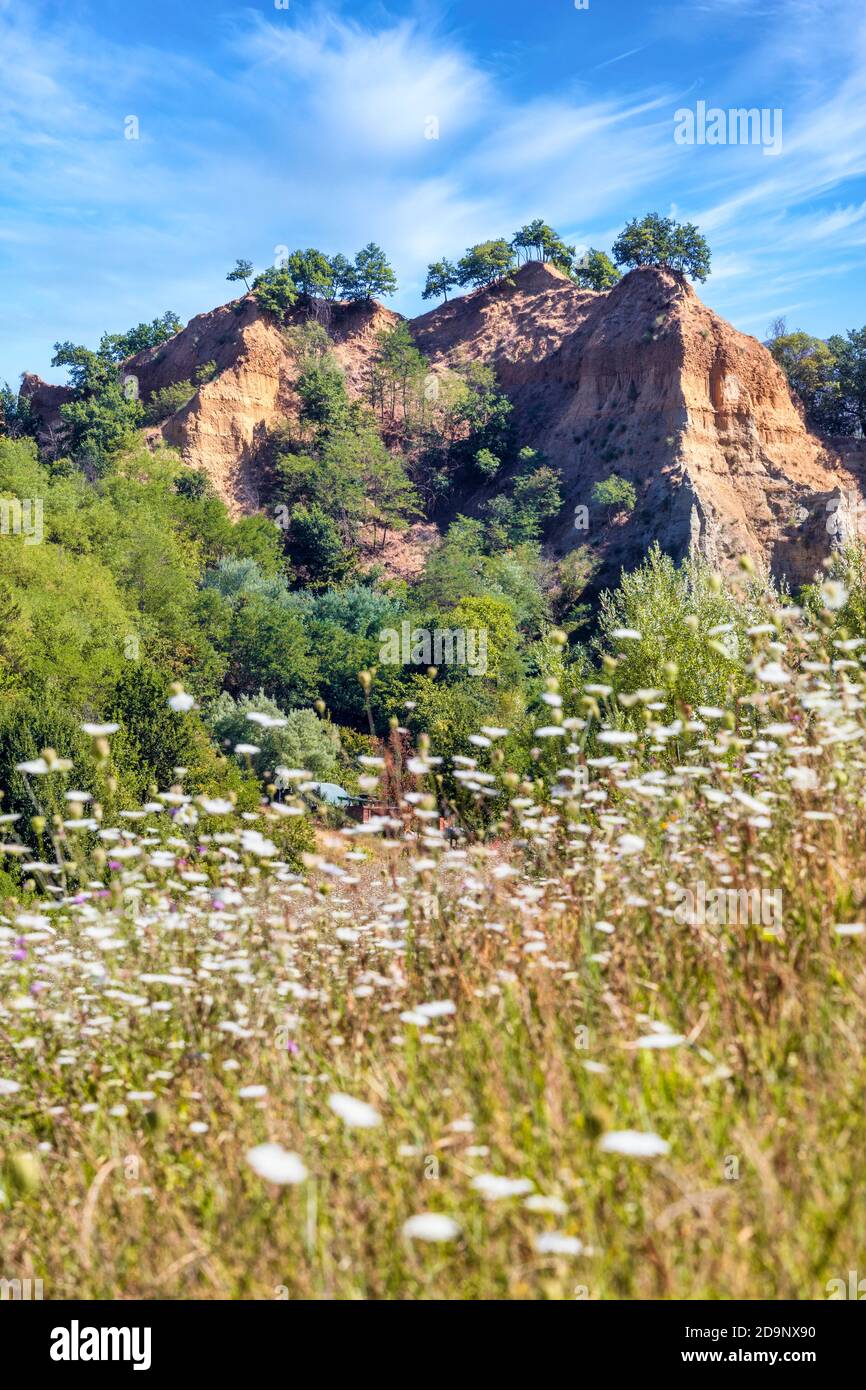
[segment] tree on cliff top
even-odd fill
[[[610,289],[620,280],[621,275],[605,252],[591,248],[574,265],[574,278],[581,288],[603,291]]]
[[[651,212],[641,219],[631,219],[613,245],[613,258],[617,265],[625,265],[630,268],[642,266],[659,266],[704,281],[709,273],[711,254],[706,241],[693,223],[679,223]]]

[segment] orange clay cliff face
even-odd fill
[[[409,322],[410,331],[435,372],[475,358],[491,366],[512,401],[519,442],[541,450],[562,473],[564,506],[548,537],[555,555],[584,544],[597,551],[605,583],[638,563],[654,539],[677,559],[696,549],[725,569],[745,553],[794,585],[812,576],[830,550],[852,527],[862,493],[864,452],[854,441],[824,443],[809,432],[779,368],[758,340],[740,333],[706,307],[684,278],[654,267],[633,271],[608,293],[586,292],[549,264],[529,263],[514,273],[511,281],[461,297]],[[169,342],[129,359],[123,370],[137,378],[141,396],[178,381],[193,379],[197,368],[212,361],[217,370],[184,406],[148,435],[176,447],[188,464],[206,473],[235,516],[258,507],[257,459],[267,434],[295,413],[296,364],[276,326],[248,296],[195,318]],[[361,395],[378,333],[400,317],[377,303],[332,306],[328,327],[351,391]],[[614,473],[633,482],[638,497],[633,512],[612,516],[592,503],[592,485]],[[50,430],[66,391],[26,376],[22,387]],[[458,509],[471,513],[501,485],[497,482],[460,499]]]

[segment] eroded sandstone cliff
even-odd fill
[[[519,441],[541,450],[562,473],[565,504],[549,538],[556,554],[586,543],[598,552],[605,582],[639,561],[654,538],[677,559],[696,546],[724,568],[745,552],[795,584],[812,575],[830,549],[854,529],[862,491],[865,452],[851,441],[825,444],[808,431],[783,375],[764,346],[715,315],[682,277],[660,269],[633,270],[609,293],[585,292],[549,264],[529,263],[514,274],[512,281],[456,299],[410,322],[411,332],[435,371],[475,358],[491,364],[512,401]],[[195,318],[170,341],[130,359],[123,370],[136,377],[142,397],[181,380],[194,380],[197,369],[212,361],[217,369],[185,405],[149,434],[176,447],[190,466],[204,470],[235,515],[258,507],[260,451],[267,434],[296,411],[297,364],[280,329],[247,296]],[[379,332],[400,317],[377,303],[322,308],[351,392],[362,394]],[[633,513],[610,516],[592,503],[592,485],[614,473],[633,482],[638,499]],[[28,377],[23,385],[48,428],[56,427],[64,390]],[[508,478],[460,499],[461,510],[472,511]]]

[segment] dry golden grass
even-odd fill
[[[861,1159],[866,1147],[866,969],[864,965],[864,721],[856,670],[805,671],[791,639],[789,683],[764,683],[728,717],[648,716],[633,743],[590,744],[609,718],[573,719],[557,759],[590,778],[567,795],[529,784],[516,788],[497,843],[453,849],[421,819],[418,839],[332,834],[301,878],[240,827],[187,806],[167,839],[156,816],[123,833],[138,855],[116,862],[109,898],[69,896],[51,911],[7,905],[0,972],[0,1143],[4,1157],[1,1275],[44,1278],[46,1298],[825,1298],[827,1281],[861,1265],[866,1241]],[[731,921],[682,912],[683,893],[699,886],[774,893],[762,923],[739,900]],[[302,1181],[279,1184],[260,1175],[248,1154],[268,1141],[300,1156]],[[424,1212],[452,1218],[450,1238],[432,1242],[404,1232],[406,1220]],[[365,1128],[333,1111],[335,1093],[374,1107]],[[623,1152],[618,1132],[635,1131],[655,1152],[643,1158]],[[279,812],[265,807],[258,825],[266,837]],[[202,846],[194,869],[182,845]]]

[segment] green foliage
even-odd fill
[[[477,470],[485,480],[492,480],[500,470],[501,460],[487,448],[482,448],[475,454],[474,463]]]
[[[544,464],[529,471],[520,473],[514,480],[512,494],[515,510],[516,534],[513,538],[515,543],[538,540],[548,522],[557,516],[562,507],[561,476],[558,470]]]
[[[486,679],[493,681],[501,679],[520,680],[521,668],[517,656],[518,634],[512,605],[506,597],[489,593],[481,595],[462,597],[450,612],[443,614],[440,627],[457,628],[485,634],[486,646]],[[477,683],[481,677],[465,675],[466,668],[454,665],[449,670],[449,675]]]
[[[707,243],[693,223],[678,223],[673,219],[652,212],[641,219],[635,218],[627,224],[613,245],[613,258],[616,264],[630,267],[647,266],[661,266],[704,282],[709,273],[711,254]]]
[[[331,292],[334,298],[341,300],[346,300],[351,298],[356,287],[356,278],[354,266],[343,254],[339,253],[330,259],[331,273]]]
[[[235,694],[253,694],[262,689],[284,708],[291,708],[309,701],[316,696],[317,666],[308,636],[300,620],[280,604],[259,594],[242,594],[233,609],[228,644],[227,686]]]
[[[458,457],[475,460],[479,451],[485,448],[501,459],[507,458],[513,449],[512,403],[499,388],[494,370],[485,364],[472,361],[459,373],[465,389],[454,408],[456,422],[465,435],[462,445],[457,446]]]
[[[108,358],[67,342],[55,344],[52,366],[68,366],[73,398],[61,406],[60,411],[64,424],[65,444],[78,464],[94,478],[104,474],[115,454],[132,444],[134,432],[141,420],[142,408],[135,395],[126,391],[117,365]]]
[[[866,547],[860,539],[851,539],[841,549],[833,552],[823,578],[805,586],[802,593],[803,604],[813,621],[829,621],[835,640],[866,639]]]
[[[255,513],[225,526],[221,541],[221,552],[226,555],[245,557],[254,561],[265,575],[288,578],[289,574],[282,548],[281,536],[277,527],[265,516],[260,513]]]
[[[548,580],[545,563],[536,544],[520,542],[507,552],[488,552],[488,535],[483,521],[459,515],[448,529],[442,542],[429,556],[424,573],[416,583],[411,596],[422,610],[445,612],[466,597],[494,596],[507,602],[517,626],[529,635],[537,635],[549,617]]]
[[[245,596],[257,594],[286,608],[291,607],[291,600],[285,578],[281,575],[267,573],[253,556],[224,556],[216,566],[207,572],[203,582],[206,590],[214,591],[229,603],[233,603]]]
[[[249,281],[253,275],[253,265],[251,261],[238,258],[234,267],[226,276],[227,281],[232,282],[242,281],[248,293],[250,289]]]
[[[517,253],[518,264],[523,253],[528,261],[533,258],[552,263],[567,273],[572,269],[575,247],[566,245],[558,233],[541,219],[537,219],[518,230],[512,238],[510,245]]]
[[[591,248],[576,263],[574,269],[574,277],[579,287],[601,292],[612,288],[620,281],[621,275],[605,252]]]
[[[586,546],[577,546],[559,561],[558,574],[560,588],[557,607],[557,614],[560,624],[566,631],[571,632],[581,627],[589,620],[590,614],[588,608],[581,600],[585,591],[592,582],[600,565],[600,559]]]
[[[406,714],[407,725],[415,734],[426,733],[439,756],[450,760],[455,754],[466,755],[472,747],[468,739],[491,714],[483,680],[470,678],[459,682],[449,682],[417,673],[411,680],[410,691],[412,708]]]
[[[288,546],[294,566],[305,583],[316,588],[340,582],[350,571],[353,565],[353,555],[342,539],[337,524],[320,503],[313,501],[310,505],[298,504],[292,510]]]
[[[187,405],[192,399],[198,389],[188,380],[182,380],[161,388],[153,393],[144,404],[141,420],[144,425],[156,425]]]
[[[360,543],[362,528],[369,526],[371,543],[383,545],[389,530],[404,528],[408,519],[420,511],[417,495],[400,457],[386,448],[367,410],[349,399],[342,372],[330,353],[308,354],[296,387],[300,400],[300,425],[306,439],[276,456],[274,499],[287,509],[290,523],[287,535],[288,550],[293,562],[317,583],[333,581],[347,572],[352,553]],[[319,544],[324,547],[320,562],[315,553]]]
[[[219,689],[225,667],[231,615],[218,594],[199,589],[206,568],[229,556],[256,556],[255,572],[277,574],[284,570],[279,532],[264,516],[251,517],[233,525],[222,502],[216,496],[186,496],[176,486],[195,476],[169,453],[136,452],[91,486],[77,472],[70,477],[51,475],[38,461],[32,441],[0,439],[0,495],[42,498],[45,534],[41,545],[29,545],[17,537],[3,539],[3,582],[13,628],[0,643],[0,687],[28,688],[82,710],[89,701],[101,705],[128,664],[141,660],[171,676],[186,675],[202,697]]]
[[[251,288],[258,304],[262,310],[271,314],[279,321],[283,320],[290,309],[295,305],[297,298],[297,290],[289,270],[272,266],[267,268],[255,277]]]
[[[419,409],[423,413],[423,384],[429,372],[429,363],[416,347],[407,324],[402,320],[392,328],[381,332],[377,339],[378,350],[372,367],[370,383],[370,401],[384,419],[395,420],[399,403],[402,421],[410,426]]]
[[[829,346],[837,358],[839,391],[843,405],[842,418],[848,432],[866,435],[866,326],[858,330],[850,330],[844,338],[836,334],[829,339]]]
[[[608,509],[609,515],[616,511],[624,511],[631,512],[635,507],[637,498],[634,484],[614,473],[607,478],[599,481],[593,485],[591,496],[593,502]]]
[[[271,835],[277,846],[281,859],[285,860],[296,872],[303,868],[304,856],[314,854],[317,848],[314,828],[306,814],[282,818],[271,830]]]
[[[316,297],[328,298],[332,296],[334,275],[332,263],[324,253],[313,248],[309,248],[305,251],[297,250],[290,254],[285,262],[285,266],[292,278],[299,294],[309,299]]]
[[[508,276],[515,263],[515,255],[511,245],[503,238],[484,242],[469,248],[459,261],[457,267],[458,279],[460,286],[484,287],[498,282]]]
[[[104,334],[99,344],[98,355],[107,361],[119,363],[131,356],[144,350],[161,345],[180,331],[183,325],[179,317],[172,311],[166,311],[163,315],[156,318],[149,323],[140,323],[124,334]]]
[[[6,381],[0,389],[0,432],[10,438],[18,438],[35,435],[37,423],[30,398],[13,388]]]
[[[144,799],[150,782],[161,788],[167,788],[177,781],[176,767],[188,767],[198,761],[200,721],[194,713],[178,713],[170,708],[168,701],[171,692],[167,678],[145,662],[128,663],[118,680],[108,704],[106,716],[122,726],[112,745],[113,756],[124,764],[134,777],[138,795]]]
[[[826,342],[802,331],[790,333],[783,332],[774,337],[767,345],[772,355],[785,374],[791,389],[801,400],[809,425],[816,429],[832,433],[844,433],[844,412],[840,388],[837,356]]]
[[[686,560],[679,568],[655,543],[640,568],[622,575],[618,589],[601,594],[595,651],[617,655],[617,664],[609,680],[616,690],[660,689],[690,707],[722,705],[747,687],[750,679],[740,655],[751,648],[745,629],[767,617],[768,609],[755,584],[744,599],[736,597],[703,560]],[[616,631],[637,631],[639,638],[617,638]]]
[[[442,297],[447,303],[449,290],[458,285],[460,281],[457,269],[449,260],[445,259],[428,264],[426,283],[421,298],[425,300]]]
[[[56,701],[46,692],[38,702],[23,694],[0,701],[0,782],[4,791],[2,814],[17,814],[21,818],[16,827],[17,835],[35,847],[36,842],[30,827],[30,819],[38,809],[25,775],[16,770],[17,764],[39,758],[43,749],[53,748],[60,757],[72,759],[81,770],[77,784],[80,790],[94,794],[103,792],[88,754],[90,741],[82,732],[75,714],[61,701]],[[67,815],[68,808],[56,779],[45,779],[39,790],[41,807],[49,814]]]
[[[318,431],[321,437],[347,427],[353,417],[342,371],[334,358],[329,355],[320,358],[307,366],[295,384],[300,401],[300,416],[302,424]]]
[[[348,298],[358,300],[371,300],[375,298],[390,296],[397,292],[397,282],[393,270],[381,248],[371,241],[355,255],[352,279],[348,287]]]
[[[520,455],[520,468],[511,481],[509,491],[500,493],[483,508],[489,542],[494,549],[538,542],[549,522],[558,515],[562,506],[561,473],[544,462],[543,457],[530,449],[523,449]]]
[[[206,720],[218,744],[245,766],[249,762],[260,776],[266,772],[274,773],[280,766],[308,770],[313,779],[320,781],[338,781],[340,773],[340,738],[335,726],[321,719],[311,708],[295,709],[287,714],[261,691],[254,695],[245,695],[236,700],[224,690],[206,711]],[[252,755],[234,753],[237,744],[258,746],[259,752]],[[247,716],[262,715],[277,725],[269,727]]]
[[[179,495],[194,501],[201,500],[209,493],[209,481],[206,474],[199,470],[191,469],[181,474],[175,482],[175,489]]]
[[[324,327],[313,319],[308,319],[304,323],[291,326],[283,331],[283,339],[288,350],[301,367],[301,375],[330,354],[333,345],[332,340]]]
[[[826,435],[863,434],[866,430],[866,328],[851,330],[845,335],[833,335],[825,341],[801,331],[787,333],[784,320],[780,320],[766,345],[786,376],[789,386],[802,402],[808,426]]]

